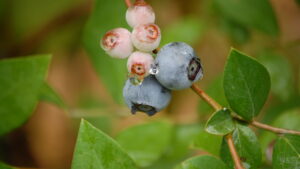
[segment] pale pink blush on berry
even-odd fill
[[[151,6],[145,3],[138,3],[133,6],[128,8],[126,12],[126,20],[129,26],[134,27],[138,25],[145,24],[154,23],[155,19],[155,14]]]
[[[100,42],[100,44],[103,50],[106,51],[107,54],[114,58],[125,58],[129,56],[133,51],[133,46],[131,40],[131,34],[127,29],[123,28],[117,28],[107,32],[103,37]]]
[[[135,47],[140,50],[146,52],[150,52],[157,48],[159,46],[161,38],[161,34],[160,30],[158,26],[154,24],[144,24],[146,25],[142,25],[136,26],[133,30],[131,37],[132,42]]]
[[[132,53],[129,57],[127,64],[127,68],[129,73],[134,75],[141,76],[145,77],[149,75],[149,71],[151,68],[152,63],[153,65],[154,60],[152,56],[148,53],[141,52],[137,51],[137,52]]]

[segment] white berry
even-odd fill
[[[145,1],[141,0],[137,0],[135,4],[127,9],[126,14],[126,20],[128,24],[132,27],[134,27],[138,25],[145,24],[154,23],[155,19],[155,14],[151,6],[146,3]]]
[[[103,37],[100,42],[100,45],[107,54],[114,58],[123,58],[121,59],[128,57],[133,51],[133,46],[131,40],[131,34],[127,29],[123,28],[117,28],[106,32],[106,33]]]
[[[151,65],[152,65],[154,61],[153,56],[148,53],[147,53],[136,51],[129,56],[127,64],[128,72],[132,75],[143,77],[145,77],[149,75],[149,70],[151,69]]]
[[[161,38],[161,34],[160,30],[158,26],[154,24],[143,24],[145,25],[140,25],[135,27],[133,30],[131,37],[132,42],[135,47],[140,50],[146,52],[150,52],[157,48],[159,46]]]

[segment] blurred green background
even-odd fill
[[[173,98],[167,109],[150,118],[141,113],[133,116],[123,102],[122,97],[122,88],[126,78],[126,60],[112,59],[102,51],[99,45],[100,38],[107,31],[116,27],[124,27],[130,29],[126,24],[125,17],[126,7],[123,0],[0,0],[0,59],[12,58],[40,54],[52,54],[52,59],[49,70],[47,81],[57,95],[48,96],[40,102],[30,118],[23,126],[5,135],[0,137],[0,161],[21,168],[70,168],[77,133],[80,119],[84,118],[109,135],[122,142],[130,132],[123,130],[133,126],[140,125],[146,129],[140,132],[149,135],[150,139],[137,138],[137,142],[145,143],[145,150],[139,150],[145,156],[140,156],[139,166],[149,169],[165,169],[174,168],[179,163],[188,157],[198,154],[208,154],[218,155],[221,141],[219,137],[208,134],[203,131],[203,125],[213,110],[189,89],[173,92]],[[256,58],[267,67],[271,75],[272,87],[268,101],[257,120],[280,127],[300,130],[300,5],[299,0],[153,0],[147,0],[156,13],[156,24],[160,26],[162,33],[161,47],[168,42],[177,41],[187,42],[194,47],[201,59],[204,69],[204,78],[198,83],[206,92],[223,105],[227,105],[223,92],[222,81],[222,74],[227,55],[232,46]],[[257,130],[258,137],[264,150],[272,143],[275,135]],[[270,156],[264,152],[264,169],[270,168]],[[155,140],[151,140],[151,136],[160,138],[159,134],[166,137]],[[158,146],[151,147],[149,139]]]

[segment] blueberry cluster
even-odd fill
[[[123,94],[126,103],[134,115],[137,111],[146,112],[150,117],[167,106],[171,98],[171,90],[177,90],[184,89],[189,87],[203,76],[203,72],[199,57],[196,54],[193,48],[187,44],[182,42],[173,42],[161,47],[154,60],[152,51],[156,50],[159,45],[161,38],[161,33],[159,27],[154,24],[155,19],[155,15],[152,7],[143,0],[136,0],[133,6],[131,6],[127,9],[126,16],[126,21],[134,30],[131,32],[124,28],[118,28],[108,31],[103,37],[100,42],[101,46],[111,57],[123,59],[129,57],[127,63],[127,68],[129,73],[129,77],[123,89]]]

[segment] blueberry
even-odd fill
[[[148,75],[144,80],[141,85],[133,85],[128,79],[123,89],[123,95],[125,99],[125,101],[127,105],[131,110],[132,114],[134,114],[138,111],[144,112],[150,116],[154,115],[157,111],[158,112],[167,106],[171,98],[171,92],[160,84],[153,75]]]
[[[167,88],[173,90],[177,90],[184,89],[190,87],[193,83],[197,81],[203,77],[203,72],[200,60],[196,54],[193,48],[187,44],[182,42],[172,42],[162,47],[158,53],[154,63],[157,67],[159,71],[155,76],[160,83]]]

